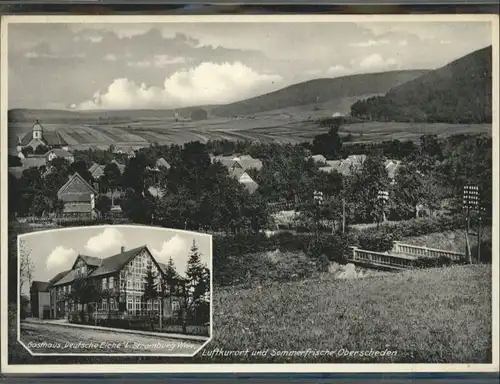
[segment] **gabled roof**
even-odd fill
[[[325,163],[327,160],[323,155],[319,154],[317,155],[310,156],[310,159],[315,160],[313,161],[318,162]]]
[[[42,136],[44,141],[50,146],[64,146],[68,145],[59,132],[55,131],[44,131]]]
[[[43,131],[42,136],[42,140],[46,145],[51,146],[64,146],[68,145],[59,132],[55,131]],[[33,139],[33,134],[31,130],[22,137],[19,143],[22,146],[27,146]]]
[[[163,158],[159,158],[156,163],[156,167],[159,168],[163,167],[169,169],[171,167],[169,163],[162,157]]]
[[[253,169],[259,170],[262,168],[263,164],[262,164],[261,160],[252,158],[253,157],[246,155],[248,156],[241,156],[237,162],[241,165],[244,170]]]
[[[98,179],[102,176],[104,175],[104,167],[99,165],[91,174],[94,179]]]
[[[94,162],[90,167],[88,170],[91,174],[97,169],[102,166],[100,166],[100,165]]]
[[[70,153],[71,152],[62,149],[56,148],[49,150],[45,155],[46,157],[49,153],[53,153],[58,157],[65,158],[74,156]]]
[[[67,274],[71,271],[70,270],[66,270],[64,271],[59,273],[49,281],[49,287],[53,286],[56,283],[61,279]]]
[[[30,156],[20,160],[24,169],[30,168],[33,167],[38,167],[45,166],[46,164],[46,160],[44,156]]]
[[[43,292],[48,292],[49,284],[48,282],[37,281],[33,281],[31,286],[30,291]]]
[[[237,168],[231,168],[228,170],[230,175],[238,179],[244,174],[246,173],[245,170],[244,170],[241,168],[235,167]]]
[[[118,163],[115,159],[110,162],[113,163],[117,165],[118,169],[119,170],[122,175],[125,169],[125,165],[123,164]],[[104,174],[104,168],[106,167],[102,167],[102,170]]]
[[[98,257],[85,255],[79,255],[82,260],[85,261],[86,264],[90,266],[100,266],[102,263],[102,259]]]
[[[147,250],[148,253],[150,253],[148,248],[144,245],[127,251],[121,252],[117,254],[104,259],[102,259],[102,263],[95,271],[90,274],[91,277],[94,277],[116,272],[120,270],[128,261],[138,254],[144,250]]]
[[[114,273],[120,271],[130,260],[141,252],[145,250],[151,255],[151,253],[146,245],[144,245],[139,247],[126,251],[117,254],[103,259],[91,256],[79,255],[75,261],[79,258],[85,258],[91,262],[93,266],[97,266],[97,269],[92,272],[88,275],[89,278],[102,276]],[[70,270],[68,274],[52,285],[56,286],[70,283],[76,279],[76,274],[75,270]],[[161,263],[157,263],[164,273],[167,266]],[[183,279],[180,275],[178,279]]]
[[[349,160],[355,163],[361,164],[366,160],[367,156],[363,154],[361,155],[351,155],[345,160]]]
[[[153,196],[155,197],[162,198],[165,194],[162,189],[154,186],[150,186],[148,189],[149,193]]]
[[[60,188],[58,192],[58,197],[60,200],[62,196],[67,196],[70,194],[88,194],[92,193],[93,194],[97,193],[95,189],[78,173],[76,171],[70,178],[67,183]]]
[[[214,157],[212,161],[213,162],[217,161],[228,168],[230,168],[234,166],[235,165],[237,165],[238,168],[242,168],[240,167],[242,166],[231,157],[230,158],[226,157]]]

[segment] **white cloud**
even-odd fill
[[[440,40],[440,44],[446,45],[447,44],[451,44],[451,41],[449,40]]]
[[[336,65],[328,68],[326,72],[328,76],[334,77],[341,76],[346,74],[348,70],[344,66],[340,65]]]
[[[96,36],[76,36],[72,39],[76,42],[80,41],[84,41],[94,43],[100,43],[103,39],[103,37],[98,35],[94,35]]]
[[[392,58],[385,59],[380,55],[375,53],[365,57],[359,64],[359,67],[364,70],[372,70],[377,69],[375,70],[389,69],[397,64],[396,60]]]
[[[116,61],[117,59],[117,57],[113,54],[106,54],[104,58],[104,60],[109,61]]]
[[[82,53],[75,53],[68,55],[57,55],[49,53],[28,52],[24,53],[24,57],[29,59],[48,58],[52,59],[65,58],[84,58],[86,57],[85,53],[81,52]]]
[[[57,56],[51,54],[45,53],[30,52],[26,52],[24,55],[25,57],[29,59],[40,58],[56,58]]]
[[[178,235],[174,235],[172,238],[164,242],[159,250],[151,249],[151,251],[156,260],[162,263],[167,263],[170,257],[172,257],[176,267],[177,272],[182,275],[184,274],[189,256],[190,250],[192,243],[186,239]]]
[[[408,40],[400,40],[398,44],[401,46],[406,46],[408,42],[406,41]]]
[[[218,64],[209,62],[204,62],[196,67],[178,71],[166,78],[162,87],[147,86],[143,83],[139,84],[126,78],[115,79],[104,93],[99,91],[95,93],[92,99],[80,104],[78,109],[130,109],[160,107],[176,107],[192,105],[226,103],[252,96],[259,92],[266,92],[277,89],[283,80],[282,76],[259,73],[239,62]]]
[[[131,61],[127,62],[127,66],[133,67],[144,68],[153,67],[160,68],[164,68],[174,64],[184,64],[191,60],[187,58],[178,56],[173,57],[168,55],[154,55],[154,57],[150,60],[135,61]]]
[[[70,268],[76,257],[78,253],[74,249],[70,248],[66,248],[62,246],[58,246],[54,248],[47,258],[46,265],[47,270],[61,270]]]
[[[103,232],[89,239],[85,246],[87,250],[95,254],[104,253],[113,250],[118,250],[120,247],[125,245],[125,239],[122,233],[118,229],[112,228],[106,228]]]
[[[389,41],[384,39],[382,40],[374,40],[370,39],[370,40],[362,42],[348,44],[355,47],[367,47],[383,45],[389,44]]]

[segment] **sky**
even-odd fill
[[[58,273],[71,268],[78,254],[100,257],[108,257],[119,253],[123,245],[126,250],[146,245],[158,262],[167,263],[171,256],[178,273],[184,277],[190,250],[194,239],[201,255],[201,259],[211,270],[211,236],[194,232],[142,226],[94,226],[88,227],[42,231],[20,236],[20,241],[24,242],[34,264],[33,280],[42,281],[48,281]]]
[[[402,69],[436,69],[464,55],[492,44],[491,25],[487,22],[456,22],[378,22],[274,23],[270,22],[250,23],[155,23],[101,24],[9,23],[8,28],[8,52],[9,108],[39,108],[84,110],[107,109],[176,108],[185,106],[229,103],[279,89],[292,84],[312,79]]]

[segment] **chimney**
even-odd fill
[[[121,246],[121,253],[124,253],[125,251],[125,247],[123,246]]]

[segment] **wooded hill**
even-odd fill
[[[406,83],[393,88],[384,96],[377,96],[354,103],[351,107],[351,115],[368,120],[385,121],[416,122],[477,123],[491,123],[492,117],[492,47],[490,46],[467,55],[443,67],[425,74]]]

